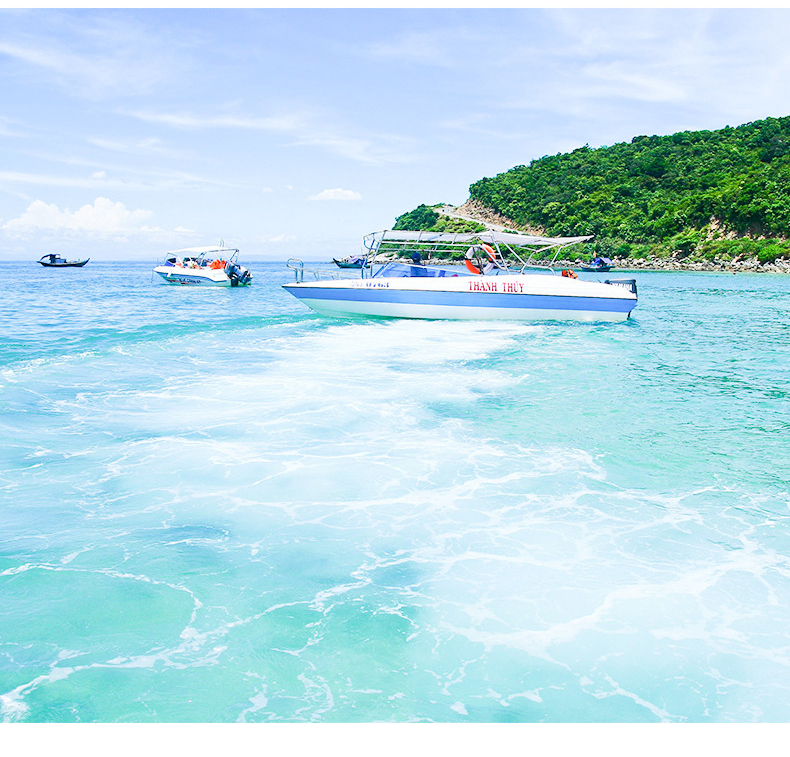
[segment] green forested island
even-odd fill
[[[512,229],[554,236],[596,235],[587,251],[612,257],[721,262],[750,259],[763,264],[790,257],[790,116],[763,120],[713,131],[687,131],[665,136],[636,136],[629,142],[593,149],[585,146],[568,153],[542,157],[471,185],[469,199],[463,208],[473,219],[494,220]],[[421,206],[397,218],[395,228],[458,231],[483,228],[442,214],[437,206]]]

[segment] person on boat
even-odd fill
[[[424,263],[422,260],[420,251],[415,251],[411,256],[412,262],[412,266],[418,266],[420,268],[412,267],[411,272],[411,276],[423,276],[427,275],[427,271],[425,271],[424,267]]]

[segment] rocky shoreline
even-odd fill
[[[632,270],[701,272],[758,273],[775,273],[790,274],[790,260],[779,259],[772,263],[762,263],[756,258],[727,261],[689,261],[672,258],[667,259],[659,258],[612,258],[612,273],[624,272]],[[584,264],[589,264],[587,259],[578,259],[571,260],[555,260],[551,267],[557,269],[578,269]],[[435,258],[423,261],[429,265],[463,265],[457,260]],[[412,262],[407,258],[399,258],[400,262]]]
[[[768,273],[790,273],[790,260],[781,258],[769,263],[762,263],[756,257],[743,259],[737,258],[731,260],[717,259],[710,261],[690,260],[676,255],[666,258],[612,258],[614,269],[618,271],[639,270],[672,271]],[[501,231],[509,231],[514,229],[513,222],[470,199],[459,207],[446,205],[436,209],[440,214],[454,218],[482,223],[492,230]],[[578,268],[589,260],[577,258],[573,260],[554,261],[553,268]],[[541,234],[539,229],[523,229],[516,233]],[[442,261],[446,264],[456,261]],[[428,261],[436,264],[440,261]]]
[[[784,259],[778,259],[771,263],[762,263],[756,258],[740,260],[689,261],[675,258],[612,258],[613,268],[620,271],[629,270],[680,271],[695,272],[768,273],[790,273],[790,260]],[[580,259],[572,261],[555,262],[555,266],[577,267],[586,262]]]

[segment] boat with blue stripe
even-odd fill
[[[637,303],[637,289],[635,279],[596,281],[579,279],[571,270],[557,271],[551,266],[562,248],[591,240],[590,236],[554,238],[491,231],[472,234],[386,230],[366,236],[363,242],[369,264],[357,278],[344,278],[337,273],[327,278],[327,272],[307,271],[300,260],[292,259],[287,263],[295,273],[295,281],[283,287],[306,305],[321,314],[340,317],[361,316],[426,319],[625,321]],[[461,249],[463,265],[433,265],[430,258],[447,258]],[[536,254],[556,249],[549,263],[532,263]],[[375,264],[383,254],[399,258]]]
[[[194,286],[228,287],[247,286],[252,282],[252,274],[248,269],[237,262],[238,248],[224,246],[224,240],[218,246],[193,247],[170,251],[162,264],[155,267],[152,271],[159,275],[162,281],[168,284]]]

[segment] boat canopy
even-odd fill
[[[388,231],[377,231],[369,234],[364,238],[378,237],[383,242],[416,242],[424,244],[469,244],[475,242],[499,243],[521,247],[525,247],[538,245],[548,247],[560,245],[564,246],[578,242],[588,242],[593,238],[592,234],[582,237],[544,237],[508,231],[480,231],[473,233],[455,233],[444,231]]]
[[[460,251],[468,257],[485,249],[483,264],[490,260],[495,267],[501,270],[508,270],[515,259],[523,272],[527,267],[550,268],[562,248],[594,239],[593,235],[566,237],[550,237],[513,232],[488,230],[477,232],[454,233],[450,232],[393,230],[384,230],[367,234],[362,241],[368,256],[376,256],[381,253],[400,256],[416,252],[428,257],[448,255],[456,257]],[[545,257],[552,252],[554,257],[546,265]],[[536,255],[541,262],[531,262]]]
[[[510,232],[486,231],[471,233],[462,233],[419,231],[386,230],[369,234],[364,238],[373,242],[409,242],[425,244],[468,244],[481,242],[490,244],[499,243],[514,246],[542,246],[546,247],[563,246],[591,240],[594,235],[571,237],[547,237]]]

